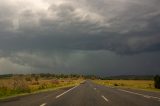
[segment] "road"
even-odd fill
[[[77,86],[70,88],[62,89],[54,91],[51,91],[35,94],[25,96],[17,97],[11,99],[0,101],[0,106],[160,106],[160,93],[156,92],[148,92],[139,90],[123,89],[116,88],[103,86],[95,84],[90,81],[86,81],[86,82]]]

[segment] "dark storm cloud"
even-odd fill
[[[79,1],[71,0],[67,1],[63,0],[53,1],[55,0],[35,0],[37,1],[29,0],[26,1],[22,0],[6,0],[0,2],[0,64],[3,66],[0,70],[7,70],[8,73],[12,69],[3,64],[9,63],[12,68],[16,70],[26,69],[39,72],[47,69],[49,73],[52,70],[70,70],[77,70],[77,72],[85,72],[87,70],[93,70],[93,72],[98,73],[98,70],[103,70],[102,73],[106,70],[114,70],[108,73],[116,73],[116,72],[113,66],[115,65],[120,68],[121,59],[127,58],[123,60],[127,63],[128,68],[122,68],[126,65],[121,63],[122,69],[127,70],[132,67],[136,67],[133,64],[137,63],[140,58],[149,61],[154,61],[156,69],[155,74],[160,66],[156,61],[160,63],[158,58],[149,58],[144,54],[149,53],[149,57],[155,53],[157,57],[160,50],[160,13],[159,0],[114,0],[83,0]],[[153,67],[146,69],[147,64],[142,64],[141,66],[137,66],[138,69],[148,70],[153,68]],[[106,68],[106,63],[110,64],[110,68]],[[129,61],[134,58],[138,60],[131,62]],[[111,54],[112,60],[107,60]],[[93,62],[94,60],[98,60],[99,64]],[[122,53],[124,57],[118,58]]]
[[[128,54],[151,51],[159,51],[160,40],[159,39],[160,20],[159,1],[155,0],[151,2],[148,0],[138,1],[114,0],[112,2],[108,0],[101,0],[100,2],[88,1],[84,1],[80,2],[80,5],[73,1],[65,3],[65,2],[58,5],[52,3],[47,7],[46,14],[45,12],[30,8],[23,9],[18,13],[7,15],[5,16],[5,12],[7,14],[7,10],[5,6],[3,6],[1,13],[4,17],[2,15],[1,24],[0,26],[3,33],[1,35],[1,49],[11,49],[9,48],[18,49],[43,49],[64,49],[91,50],[109,50],[114,51],[117,53],[126,53]],[[90,4],[89,7],[85,5]],[[8,18],[12,16],[14,18]]]
[[[107,75],[130,74],[134,74],[151,75],[159,73],[160,59],[159,52],[155,53],[154,52],[150,53],[140,54],[132,56],[125,56],[117,55],[113,53],[106,51],[71,51],[55,51],[51,53],[41,52],[36,52],[32,53],[26,52],[13,53],[9,56],[5,58],[0,59],[0,63],[1,69],[8,70],[10,69],[9,73],[10,72],[26,73],[33,72],[43,72],[64,73],[71,73],[90,74],[103,75],[103,76]],[[2,72],[0,73],[7,73],[7,71]]]

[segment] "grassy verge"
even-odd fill
[[[93,82],[94,82],[101,85],[108,86],[124,88],[136,89],[150,91],[160,91],[160,89],[156,89],[154,86],[154,81],[150,80],[93,80]]]
[[[2,79],[0,81],[0,99],[4,99],[13,97],[25,95],[37,93],[42,92],[63,88],[75,86],[79,84],[84,80],[81,79],[68,79],[70,78],[63,79],[65,78],[61,79],[40,79],[36,80],[31,78],[29,79],[25,79],[23,76],[22,78],[18,77],[19,78]]]

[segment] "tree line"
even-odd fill
[[[36,77],[37,79],[37,77],[42,78],[58,78],[56,79],[63,78],[77,78],[92,79],[101,79],[101,77],[94,75],[87,75],[73,74],[57,74],[45,73],[41,73],[39,74],[10,74],[0,75],[0,79],[14,77],[15,76],[19,76],[23,77],[24,76]]]

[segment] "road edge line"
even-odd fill
[[[142,96],[146,98],[150,98],[159,99],[160,101],[160,98],[158,97],[156,97],[148,95],[143,94],[130,91],[121,89],[118,89],[118,90],[129,93],[137,95]]]

